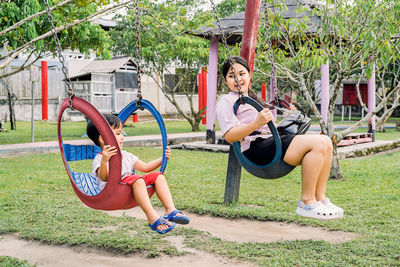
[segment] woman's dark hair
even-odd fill
[[[222,69],[223,76],[225,80],[230,68],[236,63],[237,63],[245,67],[250,74],[250,68],[247,61],[243,58],[241,57],[236,56],[228,58],[223,64]],[[254,99],[263,106],[266,107],[268,107],[265,103],[263,99],[258,97],[256,93],[250,88],[248,88],[248,96]]]
[[[100,134],[99,132],[92,121],[89,121],[87,125],[87,127],[86,131],[89,138],[93,141],[95,145],[100,146],[99,139]],[[103,114],[104,117],[111,127],[112,129],[116,129],[120,127],[122,123],[120,119],[116,116],[112,114]]]

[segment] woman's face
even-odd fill
[[[234,63],[230,68],[224,80],[225,83],[231,91],[237,92],[238,90],[235,79],[235,74],[236,76],[240,86],[240,89],[246,94],[248,93],[248,89],[251,77],[247,69],[242,65],[238,63]]]

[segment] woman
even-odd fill
[[[273,116],[270,110],[266,108],[259,112],[248,104],[240,105],[236,116],[234,115],[233,106],[239,96],[238,86],[243,94],[261,102],[256,95],[249,87],[251,78],[250,71],[247,61],[240,57],[233,57],[224,62],[222,71],[225,83],[230,90],[229,94],[225,95],[218,101],[217,108],[217,118],[221,128],[222,133],[226,141],[230,143],[240,141],[242,152],[248,159],[257,164],[262,165],[269,163],[273,159],[275,152],[275,146],[273,138],[269,133],[269,129],[267,123],[273,120]],[[343,217],[343,210],[330,202],[330,200],[325,196],[326,188],[331,166],[332,156],[332,144],[330,138],[324,135],[281,135],[282,145],[282,160],[291,165],[295,166],[302,165],[302,190],[301,199],[298,203],[296,213],[301,216],[320,219],[335,219]],[[295,106],[291,106],[291,110],[295,110]]]

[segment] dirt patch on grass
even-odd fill
[[[358,234],[340,231],[331,231],[321,228],[305,226],[300,226],[296,224],[292,224],[279,222],[269,222],[253,220],[243,219],[234,220],[206,215],[203,216],[191,213],[185,211],[185,215],[189,216],[191,220],[190,224],[186,225],[178,225],[178,227],[190,227],[201,231],[208,232],[213,236],[229,241],[242,243],[247,242],[273,242],[291,240],[320,240],[332,243],[340,243],[352,240],[358,237]],[[134,208],[129,210],[107,211],[105,212],[112,216],[119,216],[126,215],[145,220],[145,215],[140,208]],[[155,208],[160,215],[164,212],[162,208]]]
[[[194,266],[253,266],[249,263],[236,261],[228,258],[184,246],[183,236],[164,236],[167,240],[181,252],[188,252],[184,255],[172,257],[164,254],[156,258],[149,258],[144,255],[133,255],[125,256],[112,254],[104,250],[79,246],[73,247],[48,245],[35,241],[29,241],[18,239],[16,235],[2,235],[0,239],[0,255],[13,257],[22,260],[27,260],[30,264],[40,266],[56,266],[60,267],[79,266],[95,267],[116,266],[124,267],[129,266]],[[329,231],[322,228],[303,226],[293,224],[242,219],[235,220],[196,214],[185,212],[191,219],[191,223],[187,225],[180,225],[176,227],[189,227],[209,233],[213,236],[224,240],[242,243],[247,242],[273,242],[289,240],[320,240],[332,243],[341,243],[357,238],[358,234],[339,231]],[[119,216],[126,215],[145,220],[145,216],[140,207],[123,211],[107,211],[106,213],[112,216]],[[115,227],[107,227],[99,229],[113,231]],[[162,208],[157,208],[159,215],[163,212]]]
[[[183,244],[183,237],[171,236],[166,238],[173,245],[177,247],[179,251],[186,251],[190,253],[177,257],[173,257],[165,255],[155,258],[148,258],[144,255],[123,256],[117,255],[117,256],[100,249],[87,248],[82,246],[73,247],[63,246],[51,246],[35,241],[28,241],[19,239],[13,235],[5,235],[0,237],[0,255],[13,257],[22,260],[27,260],[30,264],[45,267],[69,267],[74,266],[97,267],[115,266],[122,267],[141,266],[139,267],[156,266],[164,267],[177,266],[189,266],[193,267],[214,266],[233,266],[244,267],[252,265],[231,260],[224,257],[218,256],[194,249],[185,248]]]

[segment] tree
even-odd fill
[[[35,0],[0,1],[0,42],[4,52],[0,57],[0,79],[8,77],[24,69],[29,67],[43,56],[47,52],[51,52],[55,54],[57,49],[53,39],[53,34],[48,20],[44,2]],[[55,30],[61,43],[61,49],[69,48],[73,50],[78,50],[83,53],[89,54],[90,50],[96,51],[99,57],[109,58],[110,54],[108,48],[109,38],[106,32],[98,25],[91,24],[91,21],[96,19],[101,15],[115,10],[132,2],[133,1],[126,1],[122,3],[110,4],[119,1],[105,0],[66,0],[62,1],[49,1],[55,25]],[[12,72],[7,67],[20,53],[29,51],[29,54],[22,66],[22,67]],[[15,120],[12,105],[12,97],[9,97],[10,113],[10,119],[15,130]],[[10,96],[13,92],[8,92]]]
[[[258,69],[270,69],[271,61],[267,51],[273,50],[273,57],[279,78],[293,84],[299,95],[303,96],[315,116],[319,121],[322,132],[331,137],[334,145],[334,154],[331,172],[331,177],[336,178],[343,177],[337,154],[337,142],[369,120],[373,115],[377,114],[390,99],[398,100],[398,87],[393,87],[389,90],[378,83],[378,89],[386,92],[375,109],[359,121],[342,131],[338,132],[333,128],[333,118],[335,105],[343,80],[353,78],[357,79],[361,76],[368,80],[374,70],[378,73],[388,71],[390,64],[394,64],[398,58],[394,48],[399,44],[392,39],[400,25],[398,19],[400,8],[399,4],[395,0],[378,1],[370,0],[336,1],[327,0],[324,5],[318,4],[311,9],[311,14],[307,16],[285,20],[281,12],[286,8],[280,0],[271,1],[270,4],[276,3],[268,11],[268,26],[259,31],[261,36],[271,36],[273,45],[268,46],[268,42],[258,49],[263,51],[260,55]],[[325,123],[317,107],[317,98],[313,98],[314,87],[311,78],[320,75],[320,67],[329,59],[331,92],[327,123]],[[315,28],[311,28],[311,21],[316,22]],[[304,7],[299,12],[308,11]]]
[[[193,101],[196,85],[196,76],[201,66],[206,65],[208,61],[209,41],[187,35],[186,31],[196,28],[213,19],[210,13],[195,9],[199,1],[189,0],[176,0],[159,2],[149,1],[140,1],[140,8],[140,56],[143,60],[139,63],[143,72],[154,80],[165,96],[176,108],[179,114],[189,122],[193,131],[198,131],[204,109],[196,111]],[[128,55],[137,59],[136,52],[137,31],[136,18],[136,7],[130,7],[128,14],[117,19],[118,23],[117,27],[110,32],[113,41],[112,50],[118,54]],[[190,109],[189,115],[181,109],[177,100],[177,95],[184,95],[189,103]],[[173,77],[177,75],[176,83],[170,83],[168,77]],[[178,70],[174,75],[171,71],[171,66]]]

